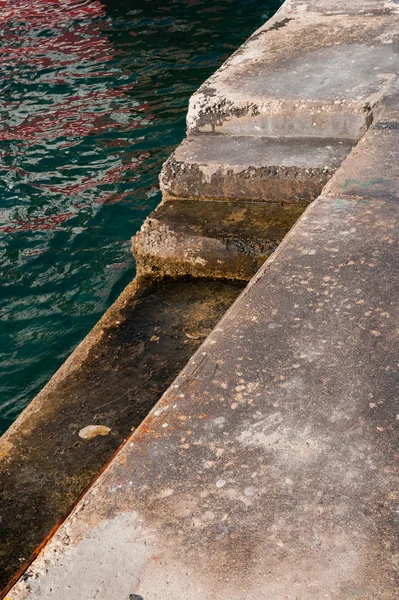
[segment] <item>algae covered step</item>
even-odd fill
[[[165,163],[160,176],[160,183],[164,198],[175,197],[205,199],[250,200],[280,202],[310,202],[316,198],[326,183],[352,148],[354,141],[341,139],[299,138],[279,138],[204,134],[188,136]]]
[[[263,202],[227,202],[207,201],[201,202],[191,199],[165,200],[147,219],[139,232],[133,239],[133,251],[138,272],[142,275],[162,276],[167,275],[179,276],[188,274],[197,277],[212,277],[248,280],[254,275],[269,255],[273,252],[304,210],[304,205]]]
[[[133,428],[137,427],[242,289],[242,282],[182,279],[171,280],[166,278],[162,281],[136,280],[125,289],[121,296],[9,430],[0,440],[0,540],[0,591],[12,577],[67,511]]]

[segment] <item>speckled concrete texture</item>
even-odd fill
[[[399,221],[399,148],[397,63],[399,2],[349,0],[345,2],[289,0],[275,18],[261,29],[203,86],[191,102],[188,122],[192,134],[227,133],[266,135],[361,138],[314,202],[306,210],[159,401],[13,587],[7,593],[7,600],[205,600],[397,600],[399,585],[398,361]],[[215,222],[203,223],[190,207],[191,197],[176,208],[164,201],[158,213],[174,218],[179,231],[179,210],[185,212],[191,231],[209,238],[219,234]],[[231,234],[238,222],[245,229],[245,201],[242,214],[221,224],[225,235]]]
[[[398,145],[396,132],[369,131],[358,152],[351,153],[323,195],[313,203],[193,357],[140,428],[134,434],[9,595],[12,600],[53,598],[69,600],[76,595],[76,582],[71,593],[71,575],[80,577],[88,598],[107,600],[117,595],[124,600],[137,595],[145,600],[173,599],[272,600],[396,600],[398,587],[399,526],[398,429],[399,420],[397,351],[398,295],[399,280]],[[116,556],[114,570],[105,564],[104,547]],[[381,194],[378,185],[385,185],[386,197]],[[357,182],[347,183],[346,172]]]
[[[187,120],[189,132],[211,132],[241,135],[319,137],[331,137],[359,139],[371,122],[373,108],[388,89],[396,77],[399,47],[397,21],[399,6],[396,1],[362,3],[354,0],[338,3],[290,0],[262,27],[213,75],[207,80],[191,98]]]

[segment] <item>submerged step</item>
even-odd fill
[[[191,199],[165,200],[146,220],[140,231],[133,239],[133,252],[136,260],[137,272],[143,275],[161,276],[168,275],[179,276],[187,274],[198,277],[216,277],[249,280],[257,271],[266,259],[274,250],[304,210],[304,205],[257,202],[235,202],[199,201]]]
[[[62,517],[134,427],[138,426],[243,288],[242,282],[185,279],[153,281],[146,279],[136,280],[127,288],[47,385],[0,440],[0,540],[0,591]]]
[[[393,42],[397,33],[397,4],[393,2],[367,4],[353,1],[333,5],[322,3],[288,0],[270,21],[262,27],[213,75],[203,84],[190,100],[187,122],[189,133],[212,132],[240,135],[349,138],[358,140],[372,122],[373,108],[389,87],[395,76],[395,66],[398,60],[398,46]]]
[[[310,202],[318,196],[322,188],[352,148],[354,141],[344,140],[311,138],[295,139],[246,136],[200,135],[186,138],[164,165],[160,177],[160,185],[165,197],[176,197],[206,199],[220,199],[251,200],[281,202]]]

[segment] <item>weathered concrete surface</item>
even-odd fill
[[[314,200],[352,148],[353,142],[347,140],[308,138],[284,138],[278,139],[249,136],[196,135],[187,138],[164,164],[160,177],[163,202],[146,220],[140,231],[131,241],[138,271],[142,275],[191,275],[197,277],[223,277],[248,280],[252,277],[286,234],[309,202]]]
[[[398,115],[399,97],[399,80],[397,77],[392,83],[392,84],[379,102],[374,111],[376,118],[376,122],[372,127],[380,130],[387,129],[391,129],[393,130],[398,128],[399,114]]]
[[[399,172],[397,164],[398,158],[399,130],[382,129],[374,128],[359,142],[353,155],[353,160],[345,161],[334,177],[325,187],[323,194],[339,199],[343,193],[356,198],[363,198],[368,190],[372,190],[373,198],[396,201],[399,195]]]
[[[188,274],[197,277],[209,277],[239,279],[247,281],[255,274],[266,259],[275,249],[305,209],[305,204],[285,204],[274,202],[202,202],[181,199],[177,201],[165,201],[146,220],[140,231],[133,239],[133,251],[139,273],[158,277],[166,275],[179,276]]]
[[[164,198],[175,197],[205,199],[219,199],[285,202],[304,202],[308,203],[317,197],[323,187],[350,151],[353,144],[346,140],[311,138],[270,138],[250,136],[201,135],[188,137],[164,164],[160,178],[160,183]]]
[[[316,198],[344,158],[372,123],[384,98],[391,97],[392,111],[396,99],[399,40],[399,2],[360,3],[354,0],[338,4],[288,0],[270,21],[258,30],[191,98],[187,118],[188,136],[163,166],[160,182],[164,200],[225,201],[295,203],[307,204]],[[261,233],[257,224],[248,238],[235,233],[236,245],[224,236],[225,222],[219,218],[220,227],[214,226],[211,236],[207,235],[208,226],[196,226],[205,210],[192,204],[192,211],[199,217],[175,219],[171,203],[151,215],[134,241],[133,248],[140,272],[222,276],[248,278],[276,245],[277,240]],[[209,222],[217,217],[212,204],[208,204]],[[258,209],[253,208],[252,223]],[[184,213],[185,207],[174,211]]]
[[[207,80],[191,98],[187,121],[189,132],[214,132],[238,135],[325,137],[359,139],[371,122],[373,108],[395,79],[398,59],[398,37],[397,18],[399,7],[398,1],[376,2],[361,2],[354,0],[343,2],[321,2],[290,0],[262,27],[213,75]]]
[[[206,158],[194,168],[187,145],[176,152],[188,152],[177,165],[180,170],[187,161],[199,185],[189,183],[180,171],[176,179],[176,193],[192,197],[165,202],[155,214],[158,224],[182,235],[173,240],[184,247],[198,236],[208,240],[235,240],[238,227],[251,227],[251,210],[273,210],[257,183],[251,190],[263,207],[250,207],[237,174],[256,164],[254,181],[269,173],[262,140],[248,140],[248,135],[323,138],[321,152],[328,150],[329,138],[357,140],[371,124],[371,128],[316,201],[309,208],[141,426],[137,430],[7,596],[13,600],[92,598],[209,600],[322,600],[395,600],[399,593],[399,516],[397,363],[398,273],[398,112],[397,56],[398,2],[346,2],[289,0],[276,18],[256,33],[192,99],[188,119],[191,136],[199,134],[196,155],[227,147],[235,158],[225,170],[236,183],[242,212],[230,202],[197,202],[195,215],[193,198],[231,199],[232,186],[213,178],[215,163]],[[285,143],[273,176],[283,182],[281,210],[290,210],[313,198],[287,193],[288,142],[275,141],[273,157]],[[131,332],[126,330],[125,354],[113,356],[114,344],[107,346],[114,362],[110,382],[123,386],[121,374],[131,357]],[[88,423],[79,422],[73,433],[80,444],[110,440],[110,434],[82,442],[79,433]],[[240,134],[240,138],[220,142],[203,133]],[[212,207],[223,223],[205,222],[203,210]],[[39,436],[52,463],[54,446],[46,446],[49,426]],[[159,363],[167,372],[176,357],[167,343],[168,363]],[[290,176],[304,186],[304,171],[292,169]],[[84,393],[102,395],[89,378]],[[200,333],[193,331],[184,342],[199,343]],[[252,260],[260,250],[250,233]],[[171,303],[164,302],[161,314],[168,320]],[[267,230],[266,220],[256,224],[260,235]],[[326,161],[314,153],[314,168]],[[3,446],[5,456],[21,449]],[[26,514],[34,525],[35,506]],[[156,241],[150,221],[146,233]],[[7,488],[5,498],[11,503],[13,490]],[[197,300],[197,281],[190,294]],[[215,198],[217,186],[227,191]],[[47,489],[58,483],[54,474]],[[15,458],[14,473],[21,466]]]
[[[331,181],[324,194],[311,205],[194,356],[140,428],[133,435],[7,597],[16,600],[91,598],[209,600],[321,600],[397,600],[399,587],[398,366],[399,213],[398,208],[399,147],[397,130],[371,130]]]
[[[134,280],[47,385],[0,440],[0,590],[4,587],[75,501],[134,427],[138,426],[202,341],[242,289],[242,283],[183,279],[176,281]]]

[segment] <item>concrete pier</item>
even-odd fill
[[[187,137],[164,165],[160,178],[161,187],[167,207],[161,207],[150,216],[132,244],[139,272],[156,275],[190,273],[194,275],[248,279],[253,275],[294,223],[296,218],[287,219],[287,207],[280,211],[287,227],[273,228],[257,203],[275,204],[275,215],[282,205],[295,204],[304,207],[316,198],[339,165],[372,123],[376,107],[395,83],[397,64],[397,6],[395,2],[345,2],[338,5],[324,1],[320,3],[288,0],[280,10],[225,62],[223,66],[200,87],[190,100],[187,118]],[[210,223],[220,223],[220,228],[213,226],[211,235],[207,225],[193,229],[191,219],[181,218],[182,207],[173,207],[172,202],[182,200],[209,201],[208,208],[189,206],[193,215],[208,210]],[[215,202],[246,202],[247,225],[232,232],[231,226],[237,207],[215,210]]]
[[[397,81],[399,40],[399,2],[349,0],[345,2],[290,0],[192,97],[188,117],[188,138],[166,165],[161,178],[165,199],[134,242],[136,252],[142,252],[140,268],[160,274],[199,265],[196,278],[205,275],[204,260],[216,277],[248,277],[281,239],[284,210],[295,224],[139,427],[129,437],[108,466],[5,596],[9,600],[91,599],[152,600],[397,600],[399,587],[398,366],[399,212],[399,91]],[[209,206],[222,223],[202,220]],[[155,243],[161,228],[174,244]],[[220,250],[219,263],[211,263],[212,247]],[[254,225],[251,221],[254,214],[262,215]]]
[[[294,600],[396,600],[398,587],[398,402],[397,397],[398,241],[398,157],[397,130],[373,130],[366,135],[321,196],[309,208],[191,360],[141,427],[136,431],[8,596],[11,600],[30,599],[115,598],[256,600],[260,598]]]

